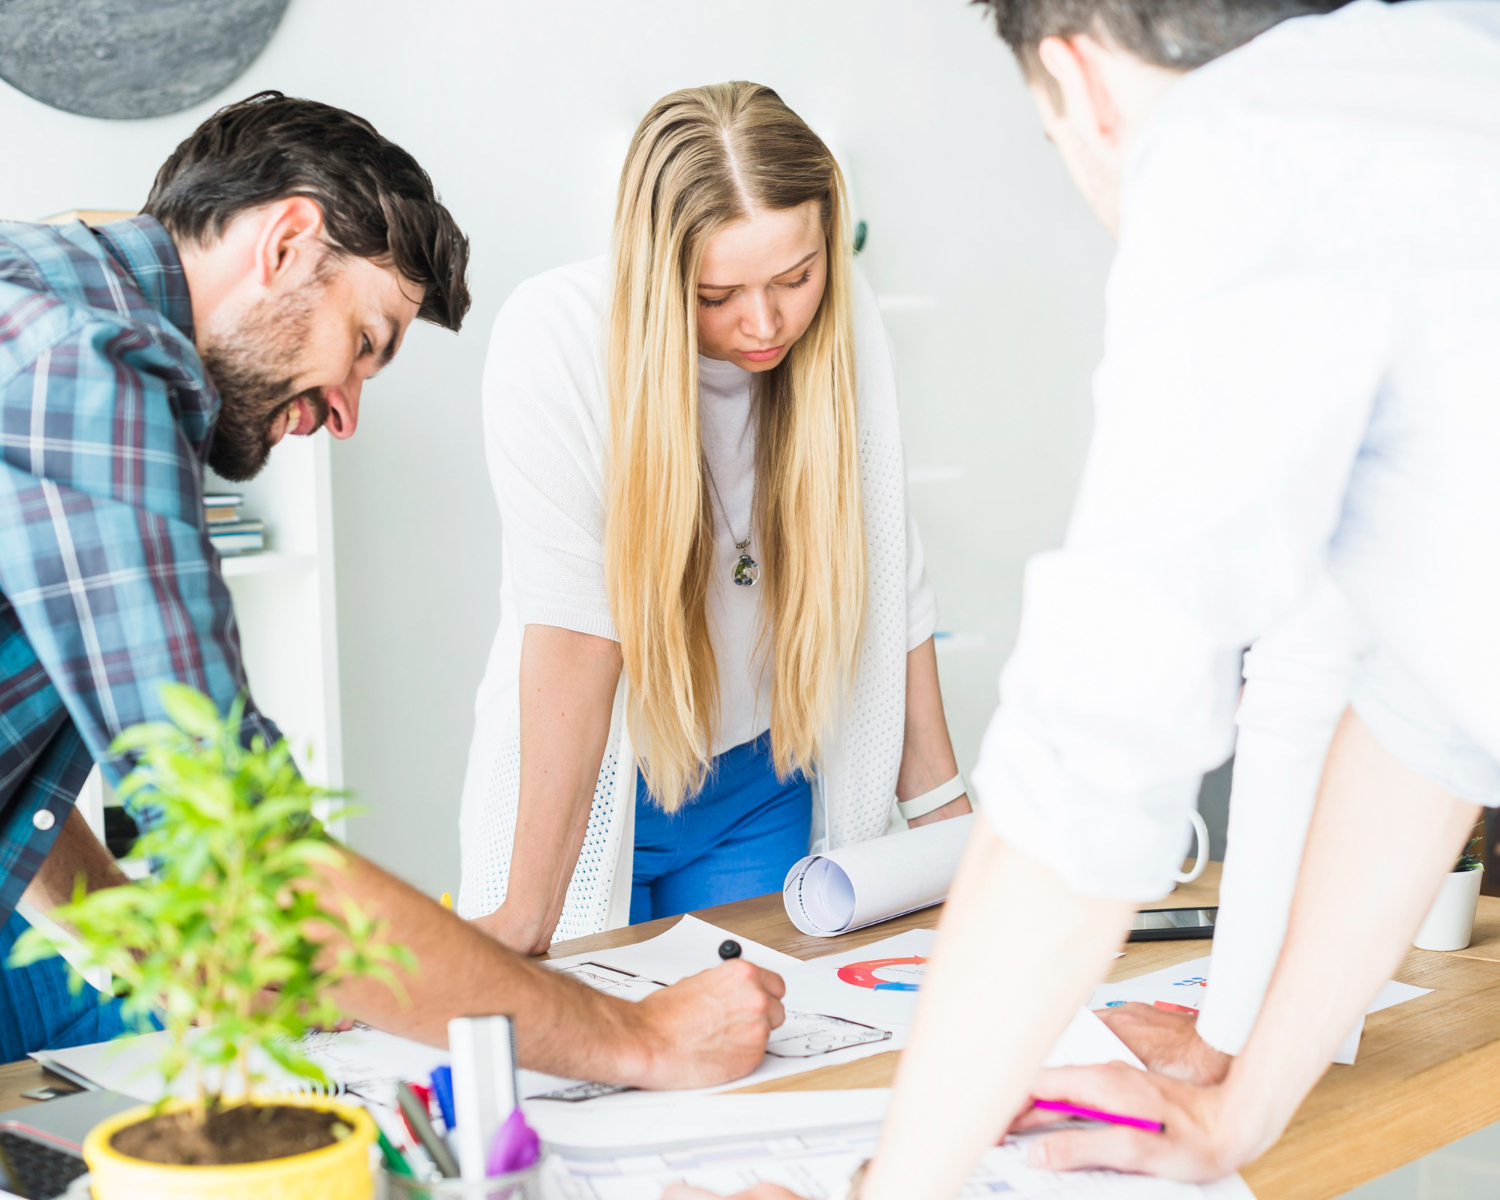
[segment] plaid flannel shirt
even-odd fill
[[[204,465],[220,402],[194,347],[192,313],[186,279],[173,243],[156,220],[139,217],[91,229],[80,222],[58,227],[0,221],[0,922],[6,919],[49,852],[94,761],[115,784],[131,765],[108,754],[113,737],[130,724],[163,716],[157,687],[167,680],[192,685],[226,708],[247,685],[232,604],[206,531],[202,501]],[[246,732],[276,739],[278,731],[250,707]]]

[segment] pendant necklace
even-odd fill
[[[735,585],[743,587],[753,587],[758,581],[760,573],[760,566],[747,552],[753,532],[753,524],[755,505],[755,492],[752,488],[751,509],[751,528],[743,540],[736,538],[711,468],[705,456],[704,464],[713,492],[730,533],[739,557],[732,570],[732,580]]]

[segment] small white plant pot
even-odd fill
[[[1438,951],[1452,951],[1466,948],[1470,943],[1483,874],[1482,867],[1471,870],[1450,872],[1446,877],[1431,909],[1415,937],[1414,944],[1419,949]]]

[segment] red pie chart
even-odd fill
[[[921,972],[910,969],[924,966],[928,959],[918,956],[869,960],[846,965],[838,969],[837,974],[841,981],[854,986],[877,990],[900,991],[919,991],[920,984],[909,978],[903,980],[902,976],[919,976]],[[879,972],[889,972],[890,978],[882,978]]]

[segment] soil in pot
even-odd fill
[[[330,1146],[352,1132],[337,1113],[302,1106],[245,1104],[216,1110],[200,1126],[186,1110],[160,1114],[120,1130],[111,1138],[111,1146],[120,1153],[139,1160],[172,1165],[211,1166],[260,1162],[293,1156]]]

